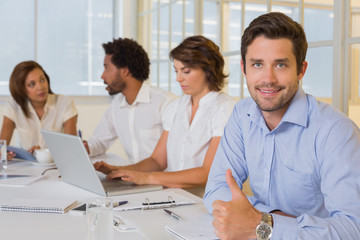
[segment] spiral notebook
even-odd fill
[[[77,204],[77,201],[62,200],[46,199],[25,199],[21,198],[23,199],[14,199],[13,201],[6,203],[0,205],[0,210],[3,211],[27,212],[44,213],[56,213],[60,214],[66,212],[72,208]]]

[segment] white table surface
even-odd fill
[[[67,213],[63,214],[31,213],[0,211],[0,240],[16,240],[20,239],[35,240],[49,239],[56,240],[85,240],[87,235],[86,215],[78,216]],[[100,196],[90,192],[71,185],[62,181],[57,170],[51,170],[44,173],[47,177],[24,187],[10,187],[0,186],[0,203],[17,198],[31,198],[64,199],[75,200],[84,202],[86,199]],[[129,239],[133,240],[142,239],[177,239],[165,230],[165,224],[176,220],[166,215],[162,209],[154,210],[137,210],[121,212],[121,216],[135,225],[139,231],[127,232],[120,232],[114,228],[114,240],[119,239]],[[200,198],[182,189],[165,189],[164,191],[172,191],[199,201],[201,203],[192,205],[176,207],[176,213],[181,213],[183,220],[205,214],[207,214]],[[28,162],[14,162],[9,164],[8,169],[8,174],[31,174],[40,175],[47,167],[35,166]],[[109,154],[92,160],[102,159],[113,163],[119,160],[114,155]]]

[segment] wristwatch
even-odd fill
[[[256,232],[257,240],[269,240],[272,234],[272,228],[273,224],[272,217],[269,213],[266,213],[262,212],[262,219],[260,223],[256,228]]]

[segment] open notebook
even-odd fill
[[[168,208],[185,205],[194,204],[198,203],[197,201],[185,196],[176,193],[172,191],[153,191],[155,192],[141,193],[134,195],[129,195],[122,197],[117,197],[113,199],[116,201],[122,201],[126,200],[129,203],[114,208],[114,210],[118,211],[137,210],[141,209],[142,210],[154,209],[163,208]]]
[[[22,198],[20,199],[15,199],[9,202],[1,204],[0,206],[0,210],[3,211],[29,212],[44,213],[64,213],[71,209],[72,208],[77,204],[77,201],[68,200],[48,199],[26,199]]]

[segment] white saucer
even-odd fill
[[[36,166],[45,167],[54,167],[56,166],[54,162],[46,163],[44,163],[32,161],[30,163]]]

